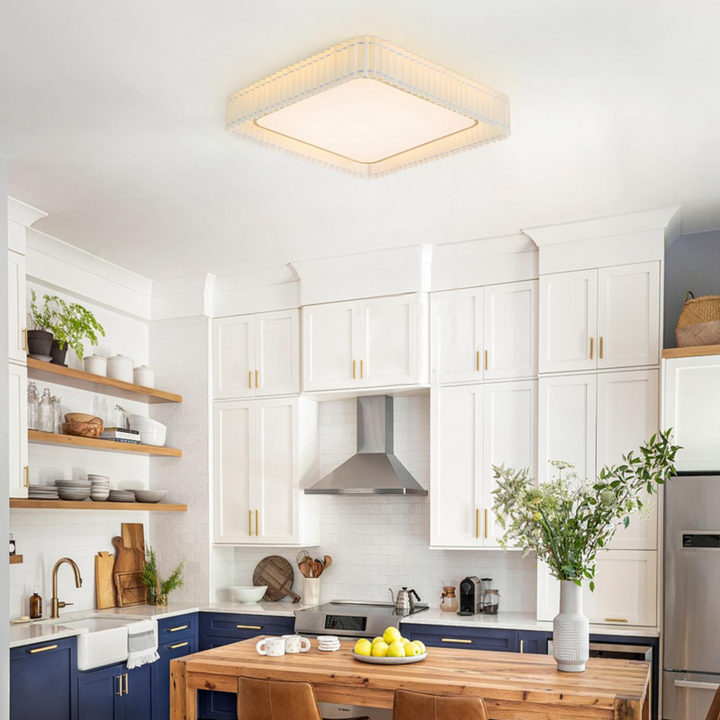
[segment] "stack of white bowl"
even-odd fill
[[[83,501],[90,497],[91,491],[91,482],[88,480],[72,480],[59,479],[55,481],[60,499],[70,501]]]
[[[155,420],[146,417],[135,415],[130,415],[129,420],[131,428],[138,431],[140,435],[141,442],[146,445],[159,446],[165,446],[167,431],[167,426]]]
[[[136,497],[134,491],[130,490],[109,490],[109,502],[136,502]]]
[[[107,501],[110,490],[110,481],[108,476],[93,474],[88,474],[88,479],[91,483],[91,494],[90,496],[93,501],[102,502]]]
[[[48,500],[58,500],[58,491],[57,487],[38,484],[29,484],[28,489],[28,495],[29,499]]]

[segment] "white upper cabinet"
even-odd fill
[[[26,305],[26,261],[25,256],[16,252],[8,251],[8,299],[9,361],[18,363],[26,364],[27,358],[26,333],[27,324]]]
[[[214,384],[216,399],[245,398],[299,393],[299,339],[297,310],[216,319],[213,324]]]
[[[541,276],[539,283],[540,292],[539,369],[541,373],[596,369],[595,341],[597,312],[597,270],[591,270]]]
[[[9,363],[9,376],[8,415],[9,441],[8,449],[9,467],[9,498],[26,498],[28,494],[29,471],[28,466],[27,399],[27,367]]]
[[[304,391],[338,390],[362,387],[387,387],[425,382],[427,345],[427,317],[425,296],[415,294],[303,307],[303,387]]]
[[[538,281],[523,282],[484,287],[484,380],[498,380],[535,376],[537,371]]]
[[[433,363],[439,384],[448,384],[468,382],[476,382],[483,379],[483,288],[469,289],[436,293],[432,299],[432,324],[433,330],[432,341]]]
[[[657,364],[659,356],[660,304],[660,262],[652,262],[609,268],[545,275],[540,278],[540,373],[548,373],[642,366]]]
[[[654,365],[659,362],[660,302],[659,262],[651,262],[626,266],[599,269],[598,298],[598,368],[606,368]]]

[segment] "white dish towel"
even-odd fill
[[[128,624],[128,653],[127,668],[131,669],[155,662],[159,659],[158,648],[158,639],[157,624],[155,619],[149,619]]]

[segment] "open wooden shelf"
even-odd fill
[[[172,393],[128,383],[66,367],[36,360],[28,357],[27,361],[28,377],[34,379],[92,391],[126,399],[149,403],[182,403],[182,396]]]
[[[14,564],[22,564],[24,560],[22,555],[10,555],[9,557],[9,561],[11,565]]]
[[[105,510],[183,512],[187,512],[187,505],[183,504],[154,503],[98,502],[90,500],[80,501],[48,500],[39,500],[16,498],[10,498],[10,508],[35,509],[80,510]]]
[[[705,346],[699,346],[676,348],[672,348],[664,349],[662,355],[663,359],[667,359],[693,357],[716,355],[720,355],[720,345],[709,345]]]
[[[28,430],[28,439],[29,443],[50,444],[55,444],[99,450],[117,452],[136,453],[170,457],[181,457],[183,452],[179,449],[138,444],[121,443],[108,440],[96,439],[69,435],[49,433],[33,430]]]

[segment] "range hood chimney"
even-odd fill
[[[393,398],[386,396],[357,397],[357,453],[314,485],[304,490],[305,494],[359,494],[415,495],[424,496],[428,494],[394,454],[393,421]]]

